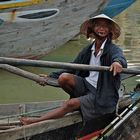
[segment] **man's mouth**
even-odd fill
[[[105,32],[98,32],[99,37],[100,36],[104,36],[105,34]]]

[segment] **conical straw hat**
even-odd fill
[[[93,23],[98,19],[105,19],[109,20],[112,24],[111,28],[112,26],[111,31],[112,35],[112,39],[117,39],[120,35],[120,30],[121,30],[118,24],[112,19],[104,14],[100,14],[100,15],[95,16],[87,20],[81,25],[80,29],[80,33],[86,35],[87,37],[89,27],[91,29],[93,27]]]

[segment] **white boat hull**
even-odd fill
[[[71,0],[56,0],[50,1],[50,0],[43,3],[21,7],[12,8],[4,9],[0,9],[0,19],[4,22],[0,27],[0,56],[21,57],[33,57],[43,55],[47,53],[53,49],[60,46],[65,43],[79,33],[79,28],[81,23],[88,18],[100,12],[101,9],[107,4],[108,0],[101,0],[103,1],[95,0],[75,0],[77,1]]]

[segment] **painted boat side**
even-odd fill
[[[6,0],[8,1],[0,1],[0,11],[2,9],[6,9],[19,7],[30,6],[28,5],[38,4],[44,1],[42,0],[11,0],[13,1],[9,0],[10,1]]]
[[[52,1],[44,1],[43,3],[35,4],[28,6],[21,7],[15,8],[4,9],[0,10],[0,14],[3,18],[2,20],[4,21],[0,28],[1,28],[0,33],[0,56],[20,57],[29,58],[37,56],[41,56],[46,54],[56,48],[62,45],[79,33],[79,28],[81,23],[88,18],[100,12],[101,9],[105,7],[105,6],[108,2],[108,0],[104,0],[100,1],[96,0],[78,0],[74,1],[54,0]],[[29,12],[31,13],[31,10],[38,10],[38,12],[44,9],[44,10],[57,9],[58,13],[53,16],[51,16],[46,18],[42,18],[34,19],[29,19],[21,18],[18,14]],[[18,22],[22,20],[22,22]]]

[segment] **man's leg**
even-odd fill
[[[73,74],[65,73],[63,73],[59,76],[58,81],[58,82],[61,88],[70,95],[70,98],[74,98],[74,92],[76,83],[75,78]]]
[[[68,100],[69,101],[64,102],[63,106],[54,110],[51,111],[44,115],[39,118],[28,118],[22,117],[20,120],[22,124],[28,124],[35,123],[41,121],[50,119],[54,119],[59,118],[63,116],[67,113],[68,113],[77,109],[79,109],[80,105],[80,100],[77,98],[73,98],[75,97],[73,93],[75,88],[76,83],[75,78],[76,77],[72,74],[66,73],[62,73],[59,77],[58,81],[61,88],[68,93],[69,93],[72,99]]]
[[[24,117],[20,118],[21,123],[25,125],[38,122],[46,120],[59,118],[64,116],[65,114],[70,112],[74,110],[79,108],[80,106],[80,102],[78,98],[74,98],[67,101],[65,101],[62,107],[55,109],[42,116],[39,118],[28,118]]]

